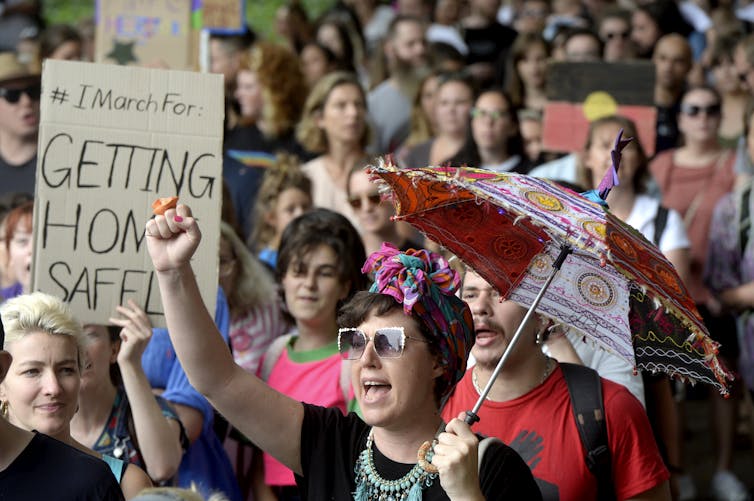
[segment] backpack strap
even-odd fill
[[[479,441],[478,448],[478,473],[480,473],[484,455],[490,445],[494,443],[498,443],[502,444],[501,440],[495,437],[485,437]]]
[[[598,485],[598,494],[597,499],[601,501],[614,500],[615,494],[612,477],[610,450],[608,444],[601,380],[597,372],[587,367],[566,363],[560,363],[568,388],[575,420],[586,454],[585,461],[588,468],[596,477]]]
[[[659,205],[655,216],[654,223],[654,233],[653,242],[659,249],[661,238],[665,229],[669,212],[668,208],[664,207],[663,205]]]
[[[752,183],[747,183],[741,195],[740,204],[739,235],[740,255],[743,256],[749,240],[749,235],[751,227],[750,202],[752,187]]]
[[[263,381],[267,381],[276,363],[293,336],[294,334],[290,333],[278,337],[270,344],[265,354],[260,373],[260,377]]]

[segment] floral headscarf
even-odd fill
[[[445,367],[446,395],[464,375],[467,361],[474,339],[473,319],[468,305],[454,295],[460,284],[460,278],[458,274],[441,255],[423,249],[419,250],[410,249],[403,254],[393,244],[383,243],[380,250],[371,254],[362,268],[363,273],[374,272],[375,280],[369,292],[390,295],[401,305],[406,315],[416,314],[438,343]]]

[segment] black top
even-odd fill
[[[305,411],[301,437],[301,460],[303,475],[295,478],[303,499],[322,500],[351,500],[356,487],[354,469],[359,455],[365,447],[370,427],[353,412],[344,417],[339,410],[304,404]],[[528,467],[516,452],[501,443],[493,443],[484,455],[480,472],[481,489],[486,499],[536,500],[542,497]],[[386,457],[373,445],[373,454],[375,466],[383,478],[394,480],[400,478],[410,471],[414,465],[394,462]],[[423,493],[423,501],[448,500],[438,478]]]
[[[37,163],[37,155],[34,155],[31,159],[19,165],[10,164],[0,155],[0,195],[15,193],[25,193],[33,196],[35,192],[36,169]]]
[[[114,476],[105,462],[95,457],[82,452],[43,434],[35,433],[30,443],[13,462],[10,466],[0,473],[0,501],[31,500],[44,500],[119,501],[123,500],[123,494]]]

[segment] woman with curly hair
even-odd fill
[[[243,56],[237,78],[237,89],[235,94],[241,113],[238,125],[229,132],[225,140],[225,153],[223,169],[223,176],[228,184],[238,220],[246,238],[251,230],[251,214],[263,172],[259,167],[267,167],[274,159],[274,155],[279,152],[291,153],[305,159],[311,156],[295,141],[294,128],[299,119],[307,93],[307,86],[297,56],[288,49],[268,42],[259,42]]]
[[[297,137],[305,148],[321,155],[303,165],[302,169],[312,181],[312,197],[314,206],[333,210],[346,216],[358,228],[358,221],[348,201],[346,187],[348,174],[355,165],[366,156],[365,150],[369,142],[370,132],[366,119],[367,109],[365,93],[355,74],[347,72],[334,72],[324,77],[312,90],[305,105],[302,119],[297,132]]]
[[[265,171],[254,209],[254,225],[253,232],[249,241],[249,247],[257,253],[259,259],[273,270],[276,266],[278,251],[283,231],[290,221],[311,209],[312,203],[311,189],[312,183],[309,177],[302,171],[297,158],[289,155],[278,155],[275,163]]]

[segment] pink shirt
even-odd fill
[[[296,352],[290,350],[290,345],[283,350],[271,373],[267,382],[271,387],[296,400],[325,407],[336,407],[346,414],[347,406],[340,383],[342,360],[337,350],[337,341],[316,350]],[[295,485],[295,480],[292,472],[273,457],[264,452],[265,484],[272,486],[280,486]]]

